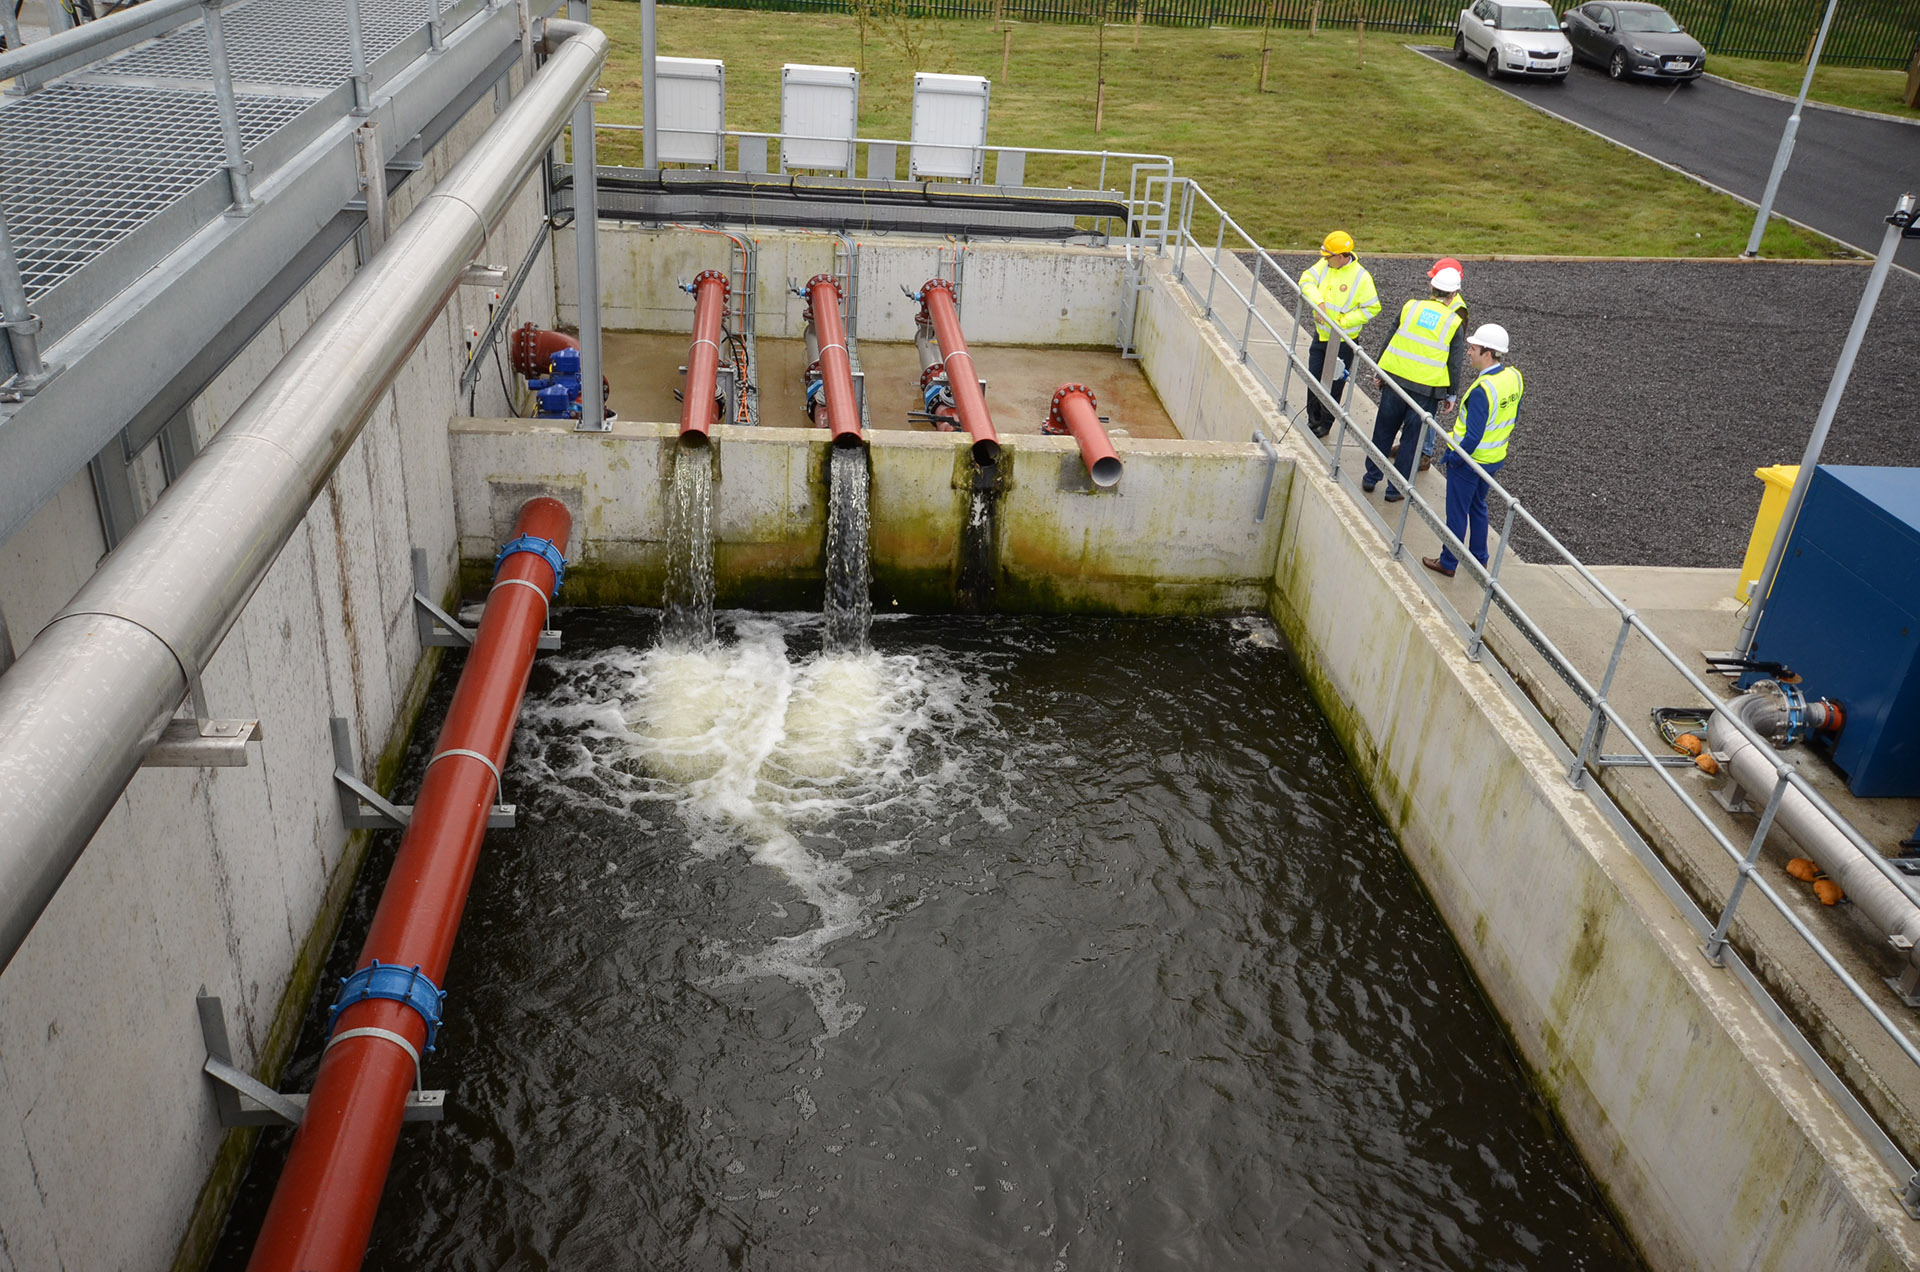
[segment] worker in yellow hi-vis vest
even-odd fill
[[[1381,395],[1372,440],[1375,448],[1389,457],[1402,476],[1411,480],[1425,427],[1425,417],[1438,414],[1443,400],[1451,404],[1456,385],[1465,383],[1465,342],[1462,313],[1455,304],[1461,284],[1460,270],[1450,267],[1437,270],[1431,277],[1429,297],[1407,300],[1395,329],[1377,361],[1381,373],[1374,378]],[[1370,494],[1384,475],[1369,455],[1361,488]],[[1389,483],[1385,501],[1396,502],[1403,498],[1408,483]]]
[[[1443,462],[1446,470],[1446,521],[1449,532],[1464,543],[1483,568],[1488,562],[1487,537],[1488,532],[1487,485],[1480,472],[1493,476],[1505,462],[1525,385],[1519,370],[1504,364],[1509,348],[1509,333],[1499,324],[1484,324],[1467,337],[1467,362],[1476,377],[1462,398],[1459,415],[1448,443],[1450,451]],[[1438,557],[1422,558],[1426,567],[1451,578],[1459,565],[1450,544],[1444,544]],[[1462,457],[1470,456],[1482,472],[1471,468]]]
[[[1356,259],[1354,238],[1344,230],[1334,230],[1324,238],[1320,260],[1302,273],[1299,287],[1304,298],[1319,307],[1340,327],[1345,341],[1352,343],[1381,308],[1372,276]],[[1308,366],[1313,380],[1322,378],[1331,330],[1316,314],[1315,321],[1316,338],[1309,351]],[[1330,430],[1334,413],[1310,391],[1305,416],[1315,436],[1325,437]],[[1344,353],[1329,392],[1339,402],[1346,383],[1348,369],[1353,363],[1350,355]]]

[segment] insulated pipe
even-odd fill
[[[538,641],[559,581],[557,563],[570,533],[570,513],[558,500],[540,496],[524,505],[498,565],[489,598],[356,966],[414,969],[429,982],[428,1010],[437,1029],[439,994],[499,785]],[[408,1002],[382,997],[354,998],[349,991],[334,1015],[315,1081],[248,1266],[252,1272],[336,1272],[361,1266],[419,1062],[431,1044],[428,1016]]]
[[[1058,388],[1053,396],[1049,416],[1043,431],[1052,434],[1070,433],[1078,445],[1084,465],[1095,485],[1103,489],[1114,487],[1121,478],[1123,467],[1104,427],[1097,416],[1097,401],[1091,389],[1081,384],[1069,383]]]
[[[691,287],[696,299],[692,344],[688,353],[687,376],[683,389],[679,437],[684,444],[702,446],[707,444],[711,427],[717,418],[716,399],[718,372],[722,360],[719,345],[730,288],[727,276],[713,269],[697,275]]]
[[[808,317],[815,329],[818,349],[809,351],[817,359],[824,386],[828,423],[836,446],[859,445],[862,441],[860,416],[853,385],[851,363],[841,311],[841,291],[833,276],[822,273],[807,282]]]
[[[1903,951],[1903,958],[1920,968],[1920,907],[1897,885],[1863,857],[1858,847],[1799,791],[1790,785],[1783,793],[1774,823],[1785,830],[1884,935],[1904,937],[1913,944]],[[1770,749],[1748,741],[1733,723],[1734,716],[1763,737],[1775,729],[1777,705],[1764,696],[1747,692],[1715,711],[1708,723],[1708,747],[1717,755],[1726,755],[1723,766],[1751,799],[1763,805],[1771,796],[1778,779],[1776,756]]]
[[[275,560],[413,350],[457,289],[462,274],[600,70],[609,47],[603,32],[575,25],[552,57],[313,325],[0,681],[0,935],[0,959],[10,961],[157,738]]]
[[[921,291],[922,311],[933,328],[942,356],[948,382],[962,426],[974,440],[972,452],[975,461],[984,466],[996,462],[1000,448],[974,365],[961,330],[951,281],[938,278],[926,282]]]

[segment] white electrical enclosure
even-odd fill
[[[951,178],[977,182],[982,181],[991,83],[984,77],[920,72],[915,76],[911,131],[910,179]]]
[[[718,60],[671,57],[656,58],[655,90],[659,119],[657,134],[657,158],[661,162],[720,167],[724,158],[725,102],[725,64]]]
[[[781,168],[853,173],[855,169],[855,139],[857,135],[859,75],[854,68],[795,64],[782,67]]]

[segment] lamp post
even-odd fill
[[[1893,213],[1886,218],[1888,226],[1802,459],[1763,570],[1751,596],[1747,615],[1734,648],[1742,659],[1751,655],[1757,628],[1826,439],[1901,238],[1920,236],[1920,200],[1912,193],[1901,196]]]
[[[1825,41],[1837,8],[1838,0],[1830,0],[1809,57],[1806,73],[1792,112],[1786,124],[1743,257],[1757,258],[1765,226],[1792,153],[1803,110]]]

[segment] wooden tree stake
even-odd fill
[[[1314,0],[1310,15],[1309,38],[1317,37],[1318,29],[1322,6],[1322,0]]]
[[[1003,63],[1001,80],[1003,84],[1010,84],[1010,57],[1012,33],[1011,26],[1004,28],[1003,37]]]

